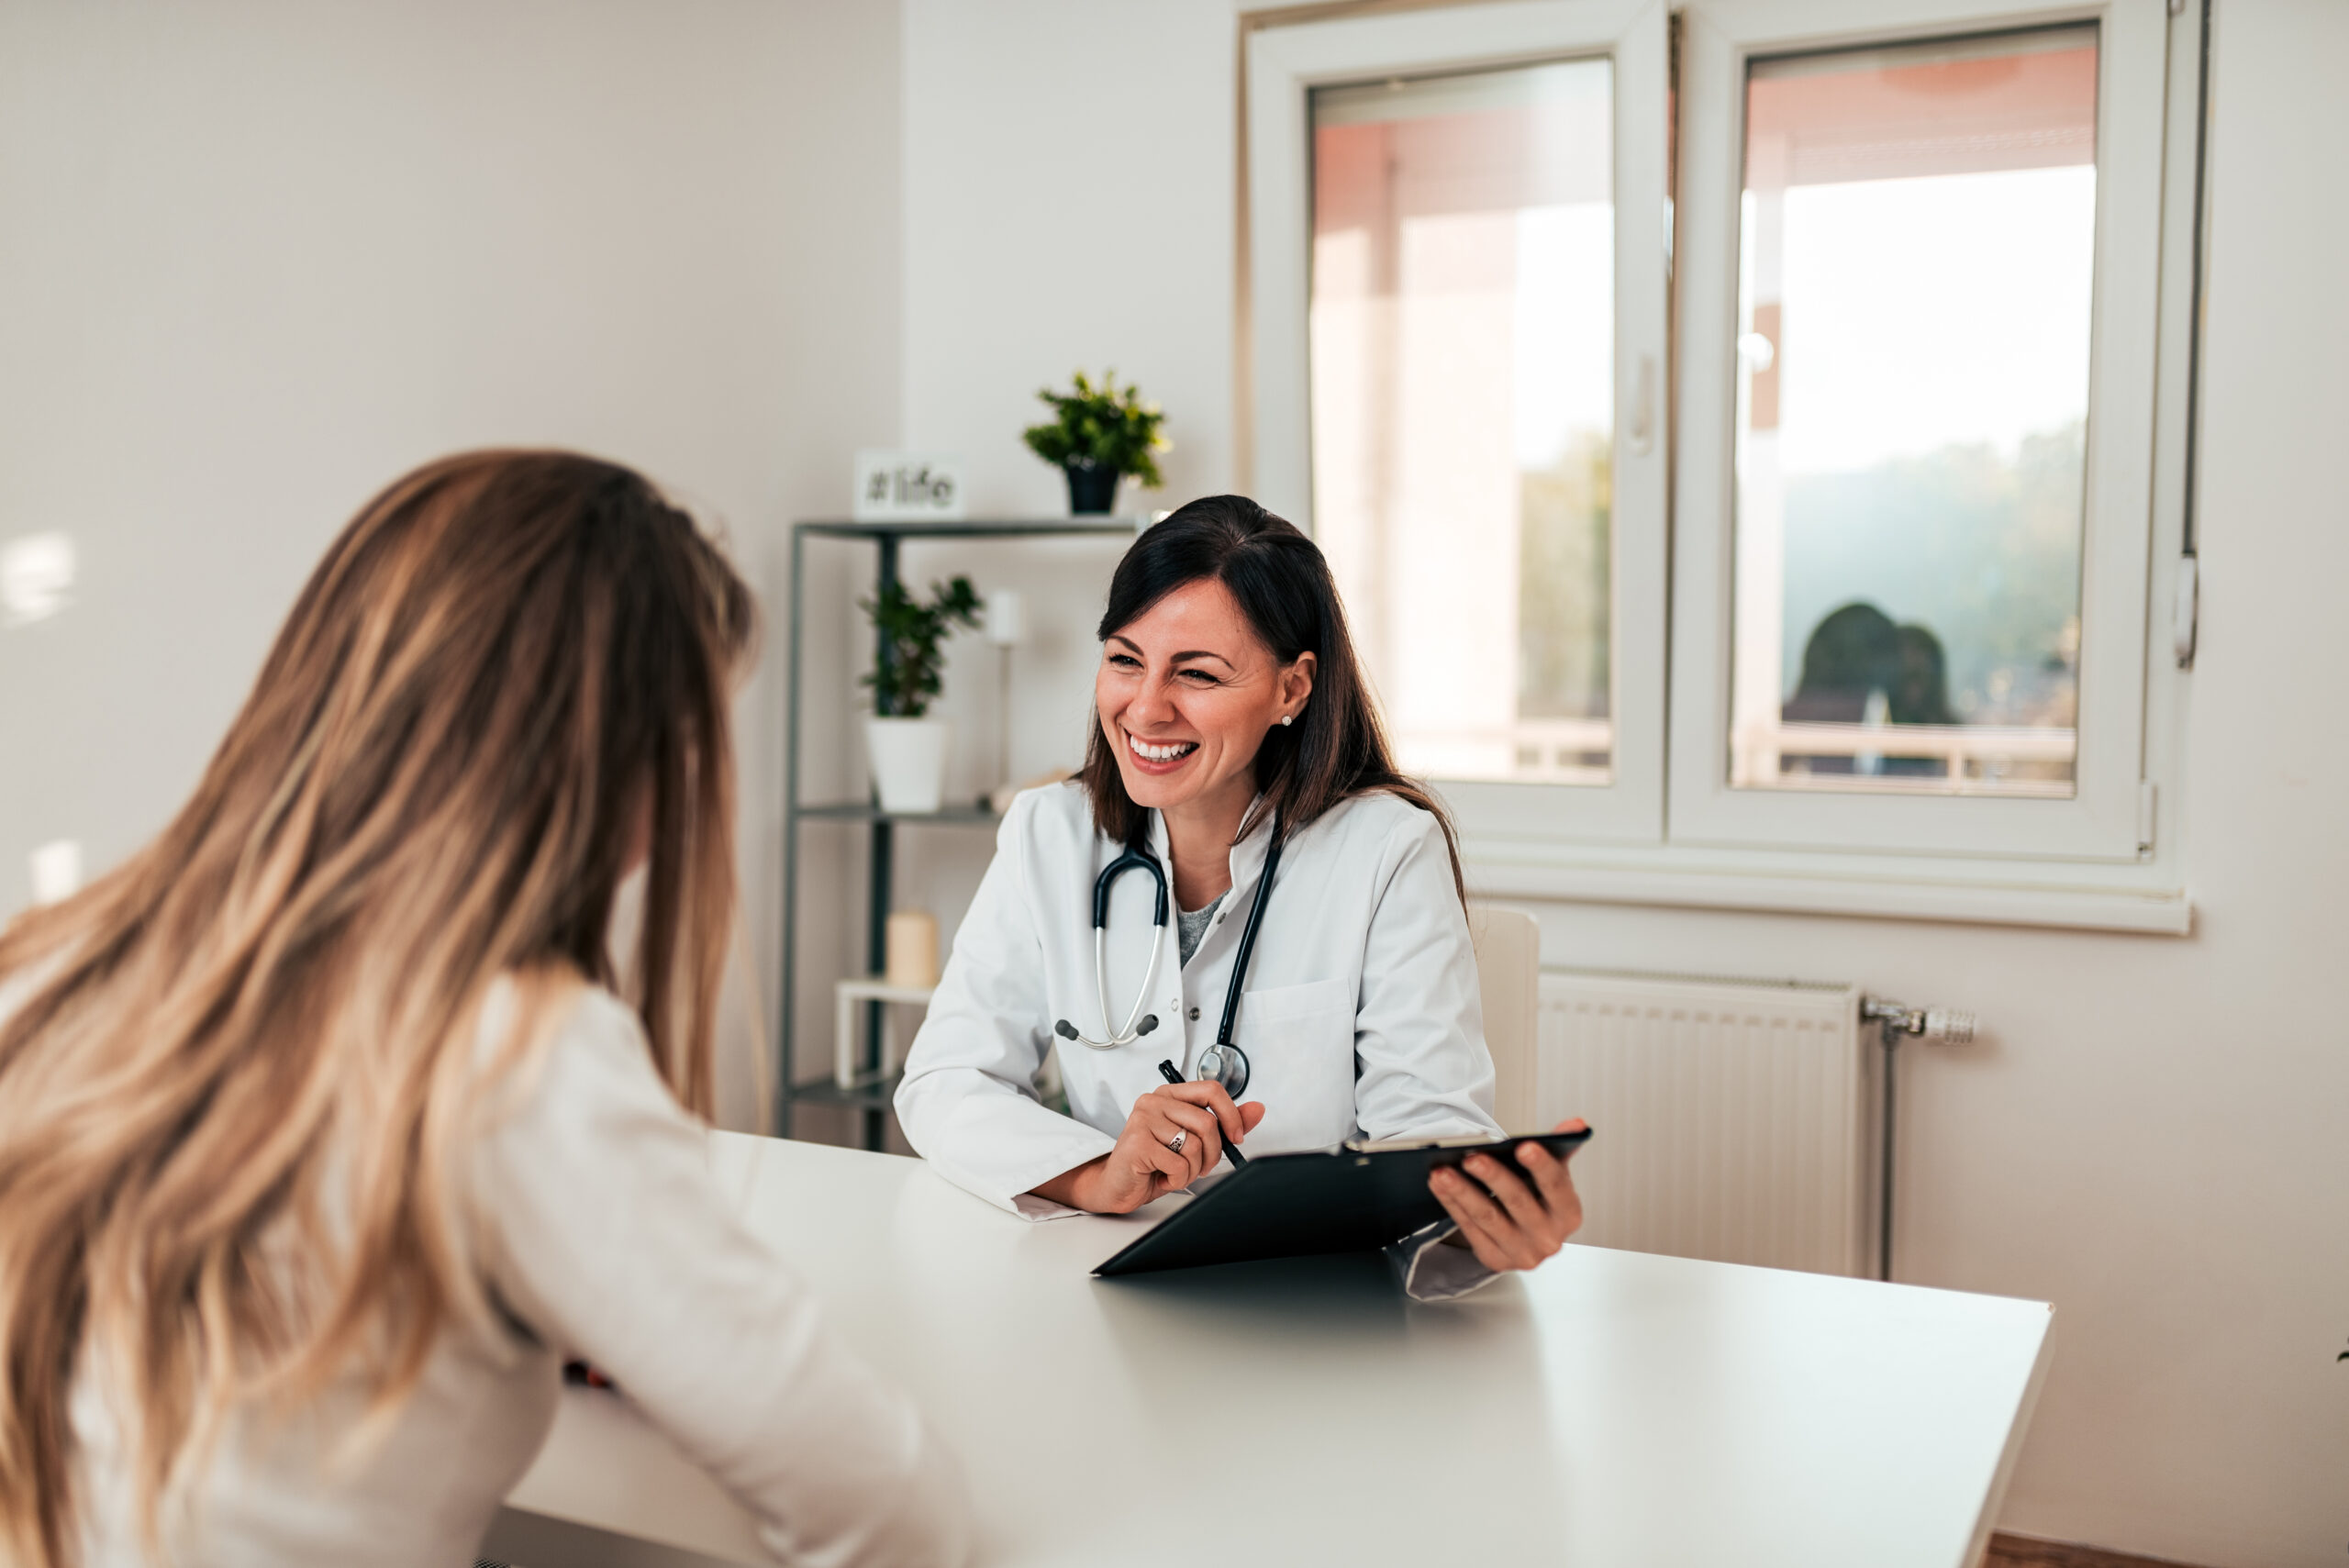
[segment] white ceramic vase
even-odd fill
[[[941,809],[951,726],[943,718],[873,716],[865,723],[872,775],[882,809],[891,812],[930,813]]]

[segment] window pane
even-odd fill
[[[1738,786],[2069,796],[2074,787],[2095,199],[2096,29],[2092,26],[1762,61],[1749,67],[1742,219],[1732,784]]]
[[[1314,217],[1309,327],[1315,520],[1408,771],[1446,778],[1606,784],[1611,768],[1611,448],[1614,429],[1610,62],[1591,60],[1318,90],[1313,94]]]

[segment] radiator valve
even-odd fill
[[[1976,1029],[1976,1016],[1971,1012],[1941,1008],[1919,1009],[1896,1001],[1870,996],[1862,999],[1862,1021],[1878,1024],[1889,1047],[1901,1036],[1920,1038],[1937,1043],[1962,1045],[1972,1042]]]

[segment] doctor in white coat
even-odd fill
[[[1195,501],[1143,533],[1117,569],[1101,624],[1096,716],[1082,776],[1017,798],[908,1059],[895,1105],[908,1140],[941,1173],[990,1203],[1031,1218],[1129,1211],[1216,1169],[1227,1141],[1256,1153],[1327,1147],[1348,1139],[1499,1135],[1453,835],[1438,802],[1394,769],[1325,560],[1302,532],[1243,497]],[[1567,1164],[1529,1143],[1517,1155],[1531,1180],[1480,1154],[1431,1182],[1450,1218],[1392,1250],[1412,1296],[1450,1296],[1553,1255],[1582,1218]],[[1234,1036],[1250,1069],[1238,1104],[1219,1081],[1214,1048],[1252,907],[1264,907],[1239,987]],[[1113,882],[1097,976],[1096,882],[1131,845],[1163,867],[1174,907],[1155,924],[1156,879],[1141,871]],[[1056,1054],[1068,1114],[1045,1106],[1036,1084],[1048,1052]]]

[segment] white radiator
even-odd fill
[[[1597,1133],[1574,1163],[1586,1215],[1578,1240],[1599,1246],[1848,1275],[1872,1274],[1876,1265],[1877,1051],[1863,1041],[1856,986],[1550,970],[1542,974],[1533,1103],[1541,1126],[1581,1115]]]

